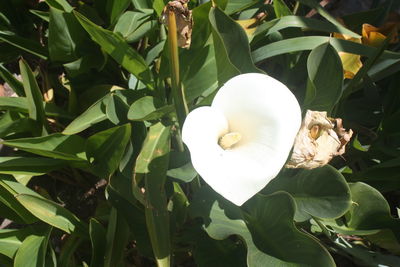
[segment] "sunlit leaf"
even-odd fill
[[[108,54],[112,57],[120,64],[150,88],[152,89],[154,87],[152,81],[152,75],[145,61],[136,50],[132,49],[120,35],[114,33],[104,29],[98,26],[79,13],[75,12],[75,16],[81,24],[89,34],[93,40],[101,46],[107,54]]]
[[[91,106],[84,112],[73,120],[64,130],[63,133],[69,135],[78,133],[86,129],[95,124],[107,119],[106,110],[106,105],[110,96],[111,95],[107,95],[100,99]]]
[[[153,120],[158,119],[171,112],[175,109],[172,105],[165,105],[158,99],[150,96],[146,96],[141,98],[133,103],[129,109],[128,116],[128,120]]]
[[[45,119],[45,115],[43,103],[43,97],[39,88],[35,77],[32,71],[27,63],[22,59],[19,62],[23,85],[28,105],[29,115],[30,118],[38,122],[41,127],[44,127]],[[44,128],[44,134],[46,131]]]
[[[22,243],[19,248],[15,256],[14,261],[14,266],[26,266],[30,267],[45,266],[47,246],[48,245],[49,237],[51,232],[51,228],[50,228],[40,236],[36,234],[28,236]]]
[[[62,159],[74,161],[86,161],[84,147],[85,140],[79,136],[75,135],[68,136],[57,133],[58,134],[54,134],[42,137],[30,138],[25,138],[3,141],[3,144],[13,147],[39,155],[52,158]]]
[[[16,196],[17,200],[26,208],[33,214],[38,218],[46,223],[66,232],[67,233],[76,233],[85,237],[88,233],[87,225],[84,223],[68,210],[60,205],[52,201],[39,197],[25,194],[21,194]]]
[[[170,127],[166,127],[161,123],[157,123],[151,127],[149,131],[141,151],[137,159],[135,171],[135,175],[143,175],[145,180],[145,190],[146,210],[145,208],[146,221],[154,254],[159,264],[167,264],[170,260],[170,244],[169,219],[167,207],[167,201],[166,194],[163,188],[165,182],[168,165],[170,145]]]

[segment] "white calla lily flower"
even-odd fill
[[[220,88],[213,101],[211,106],[197,108],[188,114],[183,126],[182,137],[190,152],[192,164],[201,177],[218,193],[236,205],[240,206],[264,187],[277,175],[285,163],[301,124],[301,110],[296,98],[284,84],[267,75],[255,73],[237,75]]]

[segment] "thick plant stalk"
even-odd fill
[[[177,34],[176,19],[174,11],[168,11],[168,40],[170,56],[171,76],[171,84],[173,97],[179,124],[181,128],[185,119],[185,118],[188,113],[188,109],[183,88],[180,81],[179,72],[179,63]]]

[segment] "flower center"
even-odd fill
[[[224,150],[230,149],[231,148],[237,143],[241,140],[241,134],[237,132],[231,132],[229,133],[228,133],[219,138],[218,143]]]

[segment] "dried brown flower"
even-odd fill
[[[163,10],[161,17],[161,22],[168,26],[168,12],[170,11],[174,12],[176,19],[176,25],[178,36],[178,46],[182,48],[189,48],[191,43],[191,39],[193,23],[192,11],[188,9],[187,2],[188,4],[189,0],[174,0],[176,1],[171,1],[167,3]]]
[[[302,168],[311,169],[325,165],[335,156],[342,155],[345,151],[345,146],[350,140],[353,133],[351,129],[347,131],[343,128],[341,118],[328,118],[326,112],[321,112],[308,110],[303,120],[302,125],[296,137],[292,154],[290,159],[286,166],[289,168]]]

